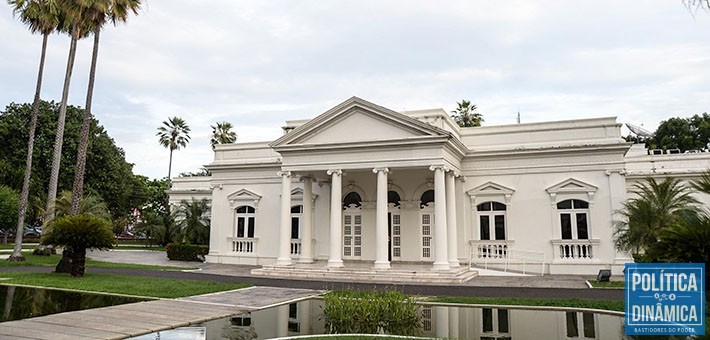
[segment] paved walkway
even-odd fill
[[[242,289],[172,300],[164,299],[63,313],[0,323],[0,339],[120,339],[165,330],[229,316],[239,313],[306,298],[317,295],[323,292],[314,290],[265,287],[251,287]]]
[[[394,286],[407,293],[425,295],[444,295],[467,296],[502,297],[577,298],[623,300],[623,289],[589,289],[583,281],[594,277],[578,275],[548,275],[544,276],[500,275],[500,272],[480,270],[480,275],[466,283],[457,285],[441,285],[385,284],[307,280],[280,279],[251,276],[250,271],[258,266],[235,265],[174,261],[168,260],[164,252],[132,250],[114,250],[89,252],[87,256],[100,261],[197,268],[197,270],[187,272],[134,270],[88,268],[88,271],[158,277],[205,279],[227,282],[238,282],[261,286],[286,287],[312,289],[353,289],[368,290]]]

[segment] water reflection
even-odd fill
[[[504,339],[623,339],[623,317],[574,311],[550,311],[492,308],[451,307],[439,306],[422,306],[422,336],[453,339],[479,339],[483,340]],[[327,333],[323,316],[322,300],[306,300],[304,301],[210,321],[195,325],[204,330],[203,336],[189,337],[189,339],[267,339],[279,337],[319,334]],[[137,339],[187,339],[179,329],[142,336]]]
[[[122,304],[141,301],[140,299],[109,295],[84,293],[59,290],[54,289],[32,288],[7,285],[0,285],[0,304],[3,308],[1,322],[7,321],[16,320],[64,312]]]

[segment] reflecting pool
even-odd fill
[[[483,340],[508,339],[623,339],[623,316],[579,311],[556,311],[521,309],[457,307],[434,305],[422,305],[422,315],[421,336],[454,339],[479,339]],[[266,339],[291,336],[323,334],[327,333],[323,315],[322,300],[312,299],[210,321],[187,327],[145,335],[134,339],[196,339]]]
[[[0,322],[23,319],[40,316],[64,312],[109,306],[142,301],[142,299],[102,294],[83,293],[63,290],[38,288],[32,288],[8,285],[0,285],[0,308],[3,308],[0,320]]]

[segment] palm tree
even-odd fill
[[[232,131],[233,125],[230,123],[225,121],[223,122],[217,122],[215,126],[211,125],[212,130],[213,130],[211,138],[210,143],[214,150],[216,144],[227,144],[234,143],[237,138],[236,132]]]
[[[698,201],[693,197],[687,187],[681,183],[679,179],[667,178],[660,183],[649,177],[643,182],[636,183],[632,192],[636,197],[629,199],[617,213],[621,215],[622,219],[614,222],[615,228],[614,236],[617,249],[624,251],[631,251],[633,255],[640,255],[651,248],[659,241],[661,232],[676,223],[681,214],[697,212]]]
[[[700,179],[692,181],[691,183],[691,187],[699,191],[710,195],[710,169],[704,171],[701,175]]]
[[[89,133],[92,115],[91,110],[98,52],[99,40],[101,29],[106,22],[110,19],[115,26],[119,22],[126,22],[129,12],[136,14],[141,3],[141,0],[99,0],[92,3],[89,7],[84,10],[84,15],[85,19],[82,23],[92,29],[94,38],[93,48],[84,114],[78,151],[75,176],[73,186],[73,196],[71,208],[71,214],[75,215],[79,213],[79,208],[83,193],[83,188],[88,145]]]
[[[192,201],[182,200],[178,208],[174,213],[174,219],[178,228],[183,241],[195,244],[207,244],[209,240],[210,218],[209,219],[210,207],[208,199],[197,200],[193,199]]]
[[[466,100],[462,100],[461,102],[457,102],[458,107],[453,111],[451,111],[452,117],[457,124],[461,127],[474,127],[481,126],[481,123],[484,122],[483,116],[480,113],[476,112],[477,106]]]
[[[60,15],[60,23],[58,27],[61,32],[68,33],[71,38],[60,106],[60,110],[56,128],[56,132],[51,169],[48,188],[47,203],[45,214],[44,223],[48,224],[54,219],[55,207],[62,150],[64,130],[67,108],[69,91],[72,74],[76,53],[77,41],[82,38],[88,35],[87,26],[82,23],[85,8],[82,1],[59,0],[61,10]]]
[[[168,176],[168,180],[170,181],[173,151],[178,150],[182,147],[186,147],[190,140],[190,136],[189,135],[190,129],[184,120],[178,117],[172,117],[167,121],[163,121],[163,125],[158,128],[158,133],[155,135],[159,137],[159,143],[166,148],[169,148],[170,152],[170,156]]]
[[[31,174],[33,153],[35,134],[37,124],[44,67],[48,37],[53,32],[56,30],[59,23],[59,11],[55,1],[51,0],[9,0],[9,4],[13,7],[13,13],[19,15],[21,21],[27,25],[32,33],[40,33],[43,37],[39,67],[35,94],[32,109],[29,131],[28,147],[25,170],[22,189],[20,196],[18,218],[15,243],[12,255],[7,259],[10,261],[24,261],[25,259],[21,252],[22,246],[22,239],[24,228],[24,222],[27,209],[29,193],[29,186]]]
[[[83,196],[80,203],[78,214],[95,217],[110,221],[112,216],[111,215],[106,204],[101,197],[89,194]],[[55,213],[56,217],[58,218],[76,215],[71,212],[73,200],[73,192],[65,190],[60,193],[56,200]]]

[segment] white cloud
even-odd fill
[[[195,170],[213,159],[208,142],[211,123],[225,120],[234,123],[241,142],[278,138],[284,120],[314,117],[354,94],[397,111],[437,107],[451,110],[460,99],[471,99],[490,125],[513,123],[519,110],[523,121],[611,116],[652,129],[663,119],[709,111],[710,95],[706,81],[710,76],[708,69],[710,14],[702,12],[692,16],[680,2],[656,0],[639,3],[612,1],[457,1],[433,2],[389,1],[277,1],[263,2],[220,0],[205,6],[182,0],[145,3],[146,8],[126,24],[106,28],[102,35],[93,112],[135,165],[136,172],[153,177],[166,176],[169,152],[158,144],[154,133],[162,121],[175,115],[183,117],[192,128],[192,143],[175,154],[173,174]],[[30,35],[23,25],[13,18],[8,5],[0,7],[0,43],[4,49],[0,57],[0,104],[31,101],[41,38]],[[43,98],[59,100],[69,38],[55,35],[50,38]],[[83,106],[91,43],[87,40],[80,42],[70,98],[71,104]]]

